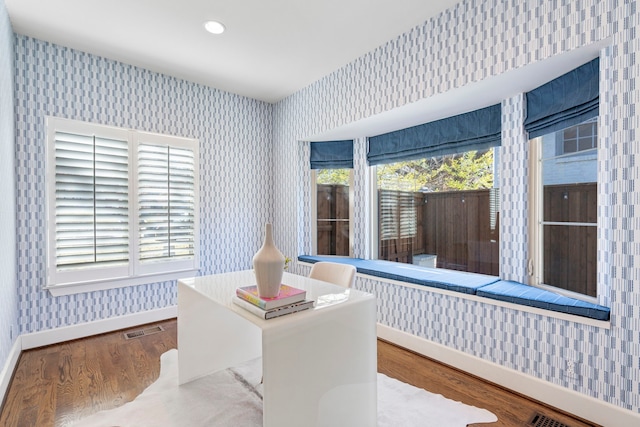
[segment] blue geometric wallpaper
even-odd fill
[[[272,105],[137,68],[24,36],[15,36],[15,63],[18,263],[18,303],[20,334],[171,306],[177,304],[176,281],[56,297],[44,289],[46,275],[45,156],[45,115],[199,139],[200,157],[200,243],[201,275],[249,268],[254,254],[263,242],[264,226],[273,210],[271,194],[271,163]]]
[[[610,45],[601,50],[601,81],[599,161],[598,262],[599,302],[611,307],[610,328],[603,328],[390,283],[359,277],[355,286],[378,296],[378,322],[635,412],[640,412],[640,285],[640,217],[634,214],[640,207],[640,176],[638,167],[640,119],[640,62],[635,61],[640,49],[640,10],[636,1],[564,0],[466,0],[274,105],[275,230],[290,230],[280,244],[282,252],[309,251],[310,191],[304,140],[315,135],[419,100],[423,100],[593,44],[609,40]],[[524,113],[523,94],[516,94],[503,101],[503,133],[501,153],[501,277],[526,282],[528,250],[528,159],[527,138],[521,124]],[[364,157],[366,150],[356,142],[354,150],[356,256],[367,256],[370,200]],[[577,362],[581,381],[567,380],[563,374],[567,360]],[[288,179],[294,169],[299,180],[298,188],[304,195],[294,192]],[[295,264],[294,272],[306,273],[308,268]]]
[[[640,412],[640,273],[640,217],[634,214],[640,207],[640,176],[636,159],[640,154],[640,62],[635,61],[640,49],[640,11],[636,0],[465,0],[274,105],[260,102],[23,36],[11,36],[4,3],[0,0],[0,183],[8,182],[6,156],[15,153],[16,239],[13,252],[4,234],[13,235],[10,220],[0,222],[0,250],[17,255],[16,268],[0,260],[0,363],[4,363],[12,342],[7,323],[16,324],[20,334],[176,305],[175,282],[158,283],[59,297],[45,291],[45,263],[44,122],[47,115],[194,138],[200,142],[201,274],[250,268],[253,255],[261,245],[266,221],[273,222],[276,245],[289,257],[311,252],[311,193],[308,163],[308,137],[418,101],[425,100],[608,39],[611,45],[601,50],[598,243],[599,301],[612,309],[609,329],[367,278],[358,278],[355,286],[378,296],[378,322],[635,412]],[[526,282],[528,250],[528,141],[520,123],[525,112],[522,93],[502,100],[501,197],[501,277]],[[366,138],[354,140],[354,255],[369,257],[370,193],[366,160]],[[14,77],[15,147],[8,147],[6,100]],[[569,381],[561,373],[567,360],[576,361],[582,381]],[[308,269],[294,262],[291,271],[305,274]],[[6,62],[13,48],[14,70]],[[17,274],[17,295],[13,286]]]
[[[17,323],[18,319],[17,306],[15,212],[13,203],[6,202],[15,199],[14,180],[14,146],[13,69],[13,34],[5,6],[4,0],[0,0],[0,194],[5,202],[0,203],[0,269],[0,366],[4,366],[5,361],[18,333]]]

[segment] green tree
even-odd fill
[[[317,175],[316,179],[318,184],[328,184],[349,185],[349,178],[351,169],[321,169],[317,171]]]
[[[471,152],[467,152],[461,155],[449,162],[445,162],[442,167],[443,173],[447,175],[446,184],[447,189],[454,190],[466,190],[487,189],[493,187],[493,150],[489,150],[483,153]]]
[[[493,148],[482,152],[472,151],[463,153],[423,159],[413,160],[378,166],[378,187],[384,189],[417,192],[436,192],[462,190],[487,189],[493,187]]]

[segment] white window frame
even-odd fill
[[[580,128],[577,129],[576,142],[576,151],[565,151],[564,148],[565,144],[564,129],[556,132],[556,150],[557,156],[569,156],[581,154],[588,154],[591,150],[597,149],[598,129],[598,121],[596,117],[580,124],[590,124],[595,131],[591,133],[588,137],[591,141],[591,145],[589,148],[581,149],[579,147],[579,142],[581,138],[579,131]],[[582,136],[582,139],[586,139],[587,137]]]
[[[311,222],[312,236],[312,255],[318,255],[318,251],[317,247],[318,243],[317,232],[317,208],[318,204],[317,199],[317,170],[311,168],[311,212],[312,218]],[[354,258],[354,240],[355,236],[353,215],[354,217],[354,197],[355,193],[354,188],[354,172],[352,168],[334,168],[337,169],[349,169],[349,233],[349,257]],[[323,256],[334,256],[332,255],[320,255]]]
[[[197,275],[199,268],[199,144],[197,139],[185,138],[138,131],[54,117],[46,117],[46,181],[47,217],[47,279],[44,287],[56,296],[167,281]],[[102,137],[122,139],[128,141],[129,157],[128,183],[129,181],[129,262],[123,265],[104,267],[89,267],[82,269],[60,270],[56,268],[56,235],[55,222],[56,208],[55,185],[55,132],[63,132],[85,134],[94,134]],[[141,262],[138,258],[138,249],[137,154],[138,144],[145,143],[156,145],[169,145],[192,150],[194,154],[194,255],[191,259],[167,260],[156,262]]]
[[[598,298],[576,292],[545,284],[543,280],[544,266],[544,244],[543,240],[544,226],[556,224],[544,222],[543,183],[542,150],[542,137],[537,137],[529,140],[530,148],[530,168],[529,179],[531,188],[529,199],[531,209],[529,213],[529,249],[530,257],[527,264],[527,272],[529,279],[529,285],[572,298],[592,303],[598,303]],[[594,226],[589,223],[581,223],[573,225]],[[575,156],[579,152],[566,154]],[[598,264],[595,268],[599,268]]]

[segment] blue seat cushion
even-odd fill
[[[394,280],[470,294],[475,294],[477,289],[498,281],[499,277],[479,274],[423,267],[408,264],[379,260],[368,260],[356,258],[343,258],[303,255],[298,257],[298,260],[311,263],[326,261],[354,265],[359,273]]]
[[[477,290],[477,295],[493,299],[555,311],[587,317],[600,320],[609,320],[610,314],[610,309],[604,306],[560,295],[553,292],[534,287],[521,283],[510,281],[501,280],[483,287]]]
[[[436,269],[380,260],[368,260],[355,258],[301,255],[297,260],[310,263],[325,261],[354,265],[359,273],[393,280],[480,296],[492,299],[559,312],[587,317],[599,320],[610,320],[610,309],[604,306],[560,295],[553,292],[511,281],[500,280],[498,277],[479,274],[440,269]]]

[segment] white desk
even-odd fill
[[[263,427],[328,426],[368,427],[377,425],[377,391],[376,304],[373,295],[352,289],[347,289],[302,276],[285,273],[282,282],[307,291],[307,299],[316,300],[316,308],[268,320],[264,320],[235,305],[231,300],[237,287],[255,284],[253,271],[245,271],[180,280],[178,284],[178,323],[179,383],[182,384],[232,366],[262,356],[264,385],[263,398]]]

